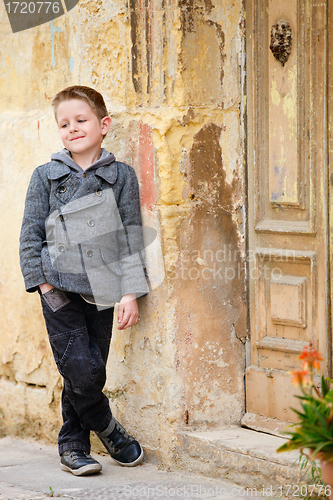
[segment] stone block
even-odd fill
[[[0,424],[3,430],[14,430],[15,426],[19,425],[24,421],[26,412],[25,403],[25,384],[12,382],[11,380],[0,378]]]
[[[48,393],[46,388],[34,387],[27,386],[26,391],[26,414],[28,419],[33,421],[36,420],[50,424],[58,425],[60,418],[60,409],[54,409],[48,402]]]
[[[303,476],[299,466],[296,462],[299,456],[299,452],[279,453],[275,451],[287,440],[282,438],[234,426],[226,427],[210,431],[181,431],[177,433],[178,442],[176,446],[176,461],[182,469],[212,477],[227,478],[243,486],[259,488],[276,487],[286,484],[300,484]]]

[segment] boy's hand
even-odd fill
[[[42,294],[44,294],[53,288],[55,288],[47,283],[42,283],[44,284],[40,284],[39,287],[41,291]]]
[[[118,329],[121,330],[125,329],[134,325],[137,323],[139,314],[138,309],[136,298],[136,294],[128,294],[123,296],[119,304],[118,309]]]

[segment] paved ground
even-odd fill
[[[109,456],[95,456],[103,466],[102,474],[82,477],[76,477],[60,469],[56,446],[50,446],[31,441],[23,441],[6,437],[0,440],[0,500],[45,500],[53,496],[59,500],[63,499],[102,500],[144,499],[152,500],[157,499],[164,500],[193,499],[236,500],[247,498],[273,498],[269,491],[260,491],[246,490],[246,484],[243,488],[238,485],[219,480],[160,470],[153,465],[145,463],[135,468],[127,468],[119,466]]]

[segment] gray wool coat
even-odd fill
[[[64,149],[51,157],[51,161],[36,168],[32,175],[27,192],[20,238],[20,262],[27,292],[35,292],[40,284],[46,282],[60,290],[77,293],[94,298],[96,302],[108,303],[117,302],[127,293],[136,293],[137,297],[145,294],[149,291],[144,262],[144,248],[141,221],[138,183],[134,170],[126,164],[115,161],[113,154],[103,150],[100,159],[84,171],[73,161],[68,151]]]

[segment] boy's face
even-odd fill
[[[111,120],[109,117],[105,117],[100,121],[89,105],[89,104],[82,100],[76,99],[71,99],[60,103],[57,109],[56,114],[57,121],[59,128],[61,139],[65,148],[72,153],[77,154],[87,153],[101,147],[102,136],[106,134],[110,128]]]

